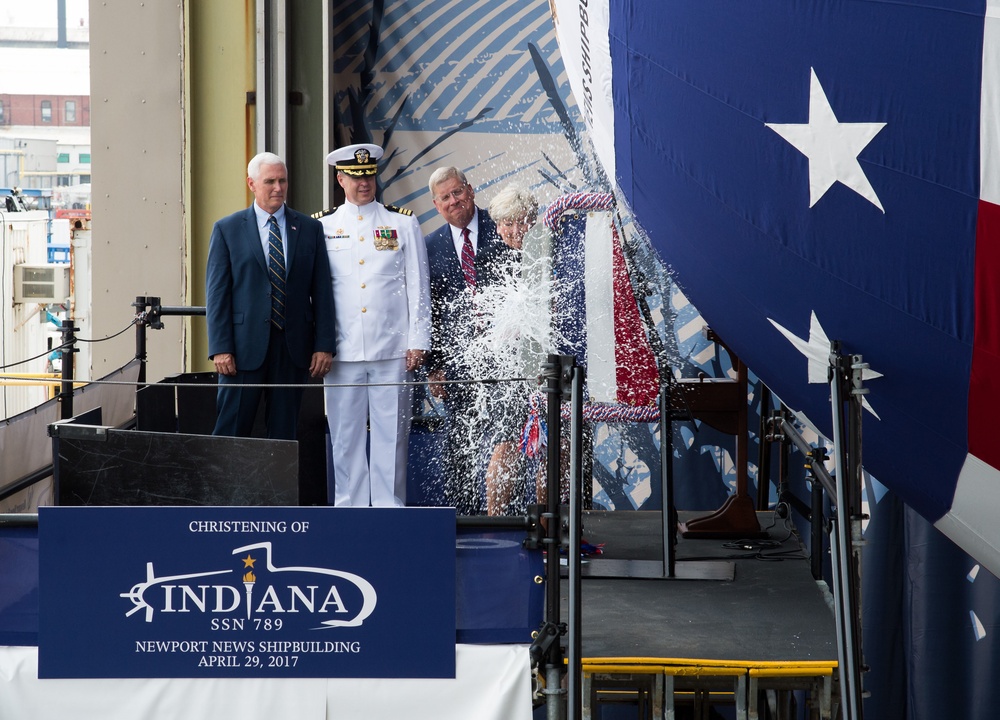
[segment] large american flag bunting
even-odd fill
[[[1000,575],[1000,443],[996,438],[1000,408],[1000,0],[948,2],[833,2],[592,0],[588,3],[556,0],[556,22],[565,61],[599,155],[635,216],[708,323],[782,400],[828,432],[831,411],[823,364],[833,339],[868,363],[863,459],[867,470],[984,564]]]

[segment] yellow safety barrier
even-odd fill
[[[833,660],[810,661],[802,660],[778,661],[767,661],[740,659],[728,659],[724,660],[695,658],[650,658],[628,657],[613,658],[607,657],[583,658],[582,663],[585,669],[595,666],[622,667],[620,666],[654,667],[658,666],[669,667],[734,668],[752,671],[755,669],[764,670],[772,669],[779,672],[785,668],[800,670],[807,670],[810,675],[816,670],[837,668],[837,662]]]
[[[62,384],[61,373],[5,373],[0,375],[0,385],[9,386],[44,386],[49,388],[48,395],[50,399],[56,396]],[[74,381],[73,386],[75,388],[83,387],[89,383],[82,381]]]
[[[649,702],[654,711],[672,716],[675,697],[694,703],[713,702],[712,697],[732,698],[738,720],[758,720],[759,695],[763,689],[805,689],[814,694],[821,718],[831,718],[831,701],[832,679],[838,664],[836,660],[811,661],[807,660],[771,661],[752,660],[685,658],[592,657],[581,659],[585,688],[594,687],[593,691],[586,690],[587,702],[598,703],[597,687],[603,696],[620,695],[625,698],[636,698],[636,702]]]

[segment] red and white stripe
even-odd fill
[[[655,357],[651,349],[644,322],[634,296],[619,236],[614,226],[611,212],[589,212],[588,216],[585,243],[585,277],[587,332],[587,362],[588,384],[591,401],[639,406],[655,405],[658,391],[658,374]]]
[[[968,454],[959,477],[951,508],[934,526],[979,560],[995,575],[1000,576],[1000,480],[1000,443],[997,438],[998,416],[1000,409],[1000,0],[987,0],[983,45],[980,138],[980,196],[977,221],[974,304],[976,318],[968,406]]]

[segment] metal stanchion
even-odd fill
[[[661,527],[661,538],[663,546],[663,563],[662,576],[666,578],[675,578],[676,547],[675,549],[676,525],[673,521],[674,507],[673,424],[671,383],[667,382],[662,385],[659,399],[660,415],[660,447],[662,508]]]
[[[147,360],[146,339],[147,315],[146,312],[151,299],[144,296],[137,296],[132,306],[135,310],[137,320],[135,323],[135,331],[136,335],[135,340],[135,359],[139,361],[139,367],[137,380],[140,387],[146,383],[146,364]]]
[[[857,508],[861,473],[860,456],[860,417],[861,397],[860,377],[863,366],[860,356],[843,356],[838,342],[831,345],[830,376],[836,488],[836,514],[831,535],[831,556],[837,604],[838,663],[840,671],[841,713],[845,720],[860,720],[863,716],[861,672],[862,668],[860,639],[859,578],[857,571],[855,522],[859,512]],[[853,381],[855,387],[845,395],[846,386]],[[844,415],[844,403],[848,403],[848,413]]]
[[[562,720],[565,716],[567,691],[561,685],[565,670],[560,639],[568,631],[560,616],[560,549],[562,537],[560,502],[561,456],[561,402],[567,398],[569,381],[572,377],[575,364],[573,357],[550,354],[542,369],[542,374],[546,381],[544,391],[547,395],[547,416],[546,501],[541,513],[541,520],[545,531],[541,543],[546,552],[546,590],[545,619],[541,627],[535,634],[530,656],[540,669],[544,667],[547,720]]]
[[[583,454],[583,392],[584,370],[573,366],[571,382],[570,459],[570,490],[568,567],[569,585],[567,654],[568,658],[567,720],[582,720],[583,715],[582,660],[582,598],[581,592],[582,562],[580,549],[582,544],[582,511],[584,499]]]
[[[75,331],[77,330],[72,319],[62,320],[61,331],[61,350],[62,366],[60,391],[58,397],[60,404],[60,419],[67,420],[73,418],[73,399],[74,355],[77,351]]]
[[[159,296],[137,296],[132,306],[135,310],[136,345],[135,358],[140,361],[138,381],[140,387],[146,383],[146,372],[147,350],[146,331],[147,327],[157,330],[164,327],[162,316],[206,316],[206,306],[161,306]]]

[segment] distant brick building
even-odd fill
[[[90,95],[77,95],[23,94],[0,93],[0,127],[23,126],[65,126],[90,127]]]
[[[23,189],[47,189],[74,188],[91,181],[89,49],[29,45],[3,42],[4,29],[0,27],[0,67],[17,68],[17,72],[9,72],[0,77],[0,187],[19,187]]]

